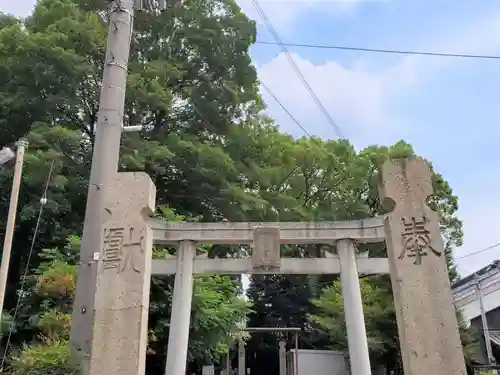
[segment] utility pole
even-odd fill
[[[481,286],[481,281],[476,273],[476,290],[478,298],[480,305],[480,310],[482,323],[483,333],[484,338],[488,364],[491,365],[495,364],[494,358],[492,352],[492,348],[490,339],[489,330],[486,314],[484,306],[483,294]]]
[[[82,374],[86,375],[88,371],[91,347],[94,310],[94,300],[96,289],[97,261],[101,250],[101,234],[104,216],[104,200],[107,181],[113,178],[117,174],[122,128],[128,63],[133,24],[133,0],[114,0],[110,12],[107,46],[100,97],[99,109],[94,141],[93,153],[81,246],[76,289],[76,293],[73,310],[70,340],[71,348],[75,351],[81,361]]]
[[[16,160],[12,185],[8,215],[7,223],[4,240],[2,258],[0,268],[0,322],[2,321],[3,313],[3,307],[5,296],[12,246],[17,210],[22,171],[24,160],[24,155],[28,142],[22,139],[17,142]]]
[[[97,263],[102,247],[101,241],[104,215],[110,215],[105,212],[104,202],[106,183],[116,175],[118,170],[119,154],[122,131],[134,131],[141,130],[142,126],[123,127],[123,120],[128,63],[133,28],[134,6],[137,10],[154,9],[153,0],[114,0],[111,7],[110,12],[107,45],[100,97],[99,109],[94,141],[93,154],[83,232],[82,236],[75,299],[73,309],[70,343],[72,349],[82,362],[81,367],[83,375],[88,374],[88,366],[91,353],[92,329],[94,314],[94,301],[96,289]],[[167,7],[165,0],[158,0],[161,11]]]

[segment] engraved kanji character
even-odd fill
[[[417,220],[414,216],[411,220],[401,219],[404,227],[401,237],[403,249],[401,253],[398,257],[398,259],[403,259],[405,255],[408,251],[408,257],[415,257],[414,265],[422,265],[422,257],[429,255],[425,250],[429,250],[437,256],[441,256],[441,252],[434,249],[431,245],[430,233],[426,228],[427,218],[423,217]]]
[[[128,237],[123,246],[124,250],[124,255],[121,267],[119,272],[123,272],[126,268],[131,267],[135,272],[140,273],[142,268],[137,267],[136,261],[137,255],[136,253],[138,245],[139,250],[142,254],[144,251],[143,245],[144,239],[144,235],[141,234],[137,241],[134,241],[135,238],[134,233],[134,228],[130,228]]]
[[[124,237],[124,228],[106,228],[104,231],[103,258],[104,269],[114,268],[118,268],[122,260],[122,249]]]

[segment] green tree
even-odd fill
[[[242,13],[234,0],[187,0],[160,16],[137,13],[132,44],[124,121],[125,125],[144,125],[143,132],[123,136],[119,170],[143,170],[151,175],[157,187],[157,204],[167,205],[184,218],[205,221],[232,220],[339,220],[369,217],[385,212],[379,201],[375,174],[380,163],[388,158],[414,154],[410,146],[402,141],[391,147],[372,146],[358,153],[348,141],[326,141],[304,138],[296,140],[280,131],[273,121],[259,113],[264,107],[258,91],[257,75],[248,53],[256,34],[255,24]],[[81,233],[106,42],[108,1],[103,0],[40,0],[31,16],[22,21],[3,15],[0,20],[0,145],[7,145],[24,135],[31,141],[26,160],[12,262],[7,308],[13,307],[21,273],[24,269],[40,205],[39,200],[52,164],[48,197],[34,249],[67,249],[67,237]],[[251,325],[267,325],[271,323],[307,325],[307,314],[315,313],[309,299],[317,297],[321,285],[333,281],[333,277],[272,277],[252,279],[251,300],[255,305]],[[210,311],[210,301],[225,298],[230,291],[233,304],[240,287],[233,279],[206,278],[199,281],[194,307],[196,326],[192,327],[192,357],[194,366],[203,360],[215,360],[225,349],[227,338],[221,331],[207,329],[217,324],[225,328],[240,317],[247,305],[206,320],[200,311]],[[156,279],[152,289],[152,326],[150,363],[161,363],[165,347],[172,278]],[[447,182],[436,174],[434,183],[437,194],[433,203],[442,215],[442,227],[451,268],[451,250],[462,241],[461,222],[456,218],[457,202]],[[13,343],[18,349],[24,341],[38,350],[42,330],[31,317],[40,317],[48,296],[31,294],[17,322]],[[7,211],[12,168],[0,169],[0,210]],[[319,256],[326,250],[321,246],[290,246],[283,251],[301,256]],[[208,249],[209,256],[248,252],[238,247],[214,246]],[[197,349],[196,338],[208,333],[211,345],[205,354]],[[66,264],[72,266],[77,261],[66,255],[48,268],[53,272]],[[31,266],[33,273],[48,262],[43,256],[35,256]],[[381,246],[370,248],[373,254],[383,255],[385,249]],[[379,279],[376,284],[389,290],[388,279]],[[282,294],[284,287],[296,291],[297,297]],[[60,313],[66,313],[62,305],[50,305]],[[5,215],[0,217],[0,225],[5,226]]]
[[[372,362],[376,364],[385,363],[393,356],[395,348],[399,345],[395,328],[396,317],[392,300],[392,292],[367,278],[362,278],[360,283],[369,349]],[[347,350],[348,346],[344,310],[341,291],[340,282],[336,281],[330,286],[323,289],[319,298],[312,300],[317,312],[309,315],[310,322],[328,338],[330,348],[337,350]]]
[[[42,261],[33,274],[29,276],[27,290],[23,292],[25,302],[16,321],[17,328],[24,331],[32,331],[35,338],[30,344],[23,343],[20,348],[16,349],[8,364],[12,375],[24,374],[33,375],[70,375],[78,373],[78,365],[71,360],[68,342],[71,322],[71,309],[75,291],[76,275],[75,261],[79,247],[79,239],[71,236],[63,249],[44,249],[39,255]]]
[[[383,277],[379,276],[373,276],[359,280],[360,284],[369,349],[372,366],[377,367],[384,364],[388,370],[393,370],[400,365],[399,350],[399,342],[397,333],[396,318],[393,301],[392,290],[386,287],[385,282],[380,282]],[[337,350],[347,351],[348,347],[344,311],[340,284],[337,280],[331,285],[324,288],[319,298],[311,300],[316,309],[314,313],[308,316],[309,320],[315,328],[328,338],[327,347]],[[464,347],[465,361],[470,364],[477,358],[478,348],[478,341],[474,333],[467,329],[461,314],[457,312],[461,339]]]
[[[246,316],[250,311],[250,304],[241,297],[241,287],[238,281],[233,280],[229,277],[217,276],[195,278],[191,311],[190,336],[188,350],[188,364],[191,369],[199,369],[207,363],[216,363],[228,352],[232,339],[231,334],[238,330],[240,322],[246,320]],[[152,299],[150,303],[150,323],[148,373],[156,373],[164,370],[164,359],[167,352],[167,347],[173,291],[169,278],[154,277],[152,284]]]
[[[232,124],[254,118],[262,105],[257,88],[256,73],[248,55],[248,49],[255,38],[255,25],[245,17],[233,0],[186,3],[161,16],[155,17],[137,13],[128,80],[125,124],[143,124],[145,130],[139,134],[124,135],[121,149],[120,170],[144,170],[152,176],[158,189],[157,200],[159,204],[167,203],[178,212],[205,220],[216,220],[245,211],[245,202],[240,206],[239,201],[255,202],[255,194],[245,192],[239,160],[224,151],[226,139],[230,137]],[[27,152],[13,254],[7,309],[15,305],[19,277],[24,269],[40,205],[39,201],[49,170],[53,164],[48,196],[34,250],[45,248],[63,248],[67,237],[81,232],[103,64],[107,29],[107,1],[42,0],[38,3],[33,14],[24,21],[5,16],[0,21],[0,102],[0,145],[7,145],[21,136],[27,136],[31,144]],[[12,168],[0,169],[1,209],[7,211]],[[37,331],[27,326],[12,337],[15,345],[34,340]],[[31,268],[35,270],[43,259],[35,255]],[[236,251],[218,246],[213,252]],[[0,226],[5,224],[5,215],[0,217]]]
[[[283,183],[283,194],[294,198],[294,205],[282,207],[288,220],[336,220],[357,219],[376,216],[386,213],[386,209],[382,206],[379,198],[377,174],[382,163],[387,159],[414,156],[414,151],[410,145],[401,141],[390,147],[372,146],[358,152],[346,141],[329,141],[301,139],[295,142],[288,156],[283,151],[283,160],[292,160],[285,165],[291,165],[291,172]],[[302,320],[304,329],[303,342],[305,347],[327,347],[343,341],[336,337],[333,342],[331,334],[337,334],[344,324],[343,313],[331,305],[327,312],[323,311],[317,303],[311,304],[311,298],[318,296],[316,291],[336,278],[304,278],[301,287],[294,287],[301,291],[292,305],[288,303],[287,284],[296,277],[281,276],[278,283],[274,277],[264,278],[259,276],[252,279],[249,297],[255,304],[255,313],[250,315],[250,325],[255,326],[273,326],[276,319],[283,325],[298,325]],[[386,318],[392,313],[392,292],[389,278],[381,276],[364,281],[366,289],[374,293],[370,300],[381,300],[373,306],[391,306],[388,310],[381,310],[378,319],[385,329],[377,338],[385,341],[384,348],[374,347],[374,357],[391,366],[398,362],[397,330],[395,316],[391,319]],[[435,195],[431,204],[441,215],[441,229],[447,245],[447,256],[451,280],[457,275],[452,262],[451,253],[453,247],[461,244],[462,232],[462,225],[457,216],[458,203],[448,183],[438,174],[434,172],[433,181]],[[295,256],[321,256],[324,251],[336,251],[323,246],[306,247],[300,246],[294,249]],[[372,256],[386,256],[386,250],[383,244],[361,246],[360,251],[369,251]],[[322,327],[316,324],[317,332],[311,329],[309,322],[314,321],[313,316],[321,317],[324,322],[328,313],[332,315],[332,324]],[[276,347],[276,338],[267,337],[268,344]],[[333,317],[340,318],[334,322],[338,328],[332,333]],[[331,298],[336,293],[334,289],[326,295]],[[315,287],[311,292],[307,291],[311,286]],[[305,297],[309,293],[310,298]]]
[[[262,104],[257,89],[256,73],[248,55],[248,49],[255,37],[255,25],[245,17],[233,1],[186,3],[160,16],[137,14],[128,79],[125,124],[143,124],[146,130],[140,134],[127,134],[122,141],[120,170],[145,170],[152,176],[158,188],[158,202],[175,208],[177,212],[197,216],[202,215],[205,220],[217,220],[227,216],[244,217],[246,204],[235,203],[242,199],[254,203],[256,195],[245,191],[240,158],[224,151],[227,140],[235,131],[230,124],[255,117]],[[32,16],[24,22],[5,16],[0,24],[0,101],[0,145],[7,145],[21,136],[35,137],[28,152],[36,169],[25,173],[23,184],[29,181],[30,189],[20,202],[25,214],[18,223],[15,248],[27,249],[39,203],[39,198],[50,163],[56,158],[55,181],[67,180],[59,197],[65,201],[62,208],[71,218],[52,217],[43,223],[37,248],[63,246],[67,235],[81,232],[91,151],[96,120],[107,30],[106,17],[107,1],[39,0]],[[6,211],[11,168],[0,172],[2,196],[0,207]],[[24,250],[13,261],[13,269],[21,269]],[[55,194],[51,186],[49,197]]]
[[[75,364],[71,361],[68,345],[72,304],[75,292],[76,272],[76,263],[78,258],[79,244],[79,237],[70,237],[64,249],[45,249],[39,255],[42,260],[39,266],[29,278],[30,290],[25,292],[23,308],[18,317],[17,328],[26,331],[31,330],[36,338],[29,344],[24,344],[11,359],[12,374],[22,374],[39,375],[43,374],[66,375],[76,371]],[[194,365],[200,365],[208,361],[215,363],[227,352],[231,339],[231,335],[249,311],[249,304],[241,296],[241,288],[237,282],[228,277],[214,276],[196,278],[193,297],[189,350],[189,361]],[[149,337],[150,341],[148,353],[153,356],[157,350],[166,350],[173,288],[171,284],[155,278],[153,285],[156,290],[150,305],[151,324]],[[155,257],[163,255],[161,251],[155,250]]]

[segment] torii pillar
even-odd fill
[[[94,261],[98,262],[97,283],[94,307],[95,311],[92,329],[92,345],[89,375],[144,375],[148,333],[148,316],[153,235],[147,223],[147,217],[154,213],[156,189],[148,174],[140,172],[131,173],[120,173],[112,180],[107,183],[105,202],[106,216],[101,241],[102,247],[94,252]]]
[[[381,197],[390,211],[385,221],[387,248],[404,370],[405,375],[467,375],[446,262],[444,246],[440,231],[438,214],[427,206],[428,199],[433,193],[432,176],[427,164],[422,158],[387,161],[382,168]]]

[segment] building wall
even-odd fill
[[[464,278],[451,285],[456,308],[460,310],[465,319],[478,334],[481,347],[481,351],[477,359],[486,364],[487,362],[486,348],[484,340],[484,335],[481,316],[481,307],[477,285],[478,281],[483,295],[483,304],[486,315],[488,328],[490,331],[500,331],[500,261],[497,260],[491,264]],[[493,354],[499,363],[500,358],[498,346],[492,344]]]
[[[495,309],[491,310],[486,313],[486,317],[487,323],[489,330],[493,330],[500,331],[500,307],[496,307]],[[471,325],[476,328],[478,329],[482,329],[482,321],[480,316],[477,317],[471,320]],[[500,299],[496,301],[498,302],[499,305],[500,303]]]
[[[298,374],[295,373],[295,350],[290,351],[287,355],[287,375],[349,375],[349,371],[346,364],[346,358],[344,353],[340,352],[324,350],[310,350],[298,349]]]
[[[452,285],[452,289],[455,305],[462,313],[465,319],[470,322],[481,314],[476,285],[477,280],[474,276],[470,276]],[[496,267],[492,267],[484,271],[479,277],[481,288],[483,292],[483,303],[486,312],[494,310],[500,306],[500,268]]]
[[[479,336],[479,340],[481,347],[481,362],[486,364],[487,362],[488,364],[486,352],[487,354],[484,338],[482,320],[480,316],[471,320],[471,327],[476,331]],[[500,331],[500,307],[486,313],[487,324],[490,331]],[[494,356],[496,359],[497,363],[500,363],[500,356],[498,352],[498,348],[493,344],[492,347]]]
[[[471,321],[481,315],[480,306],[479,300],[477,298],[460,307],[464,317],[468,320]],[[499,289],[487,294],[484,294],[483,301],[484,307],[486,312],[492,311],[499,308],[500,302],[500,289]],[[497,327],[499,326],[497,323]]]

